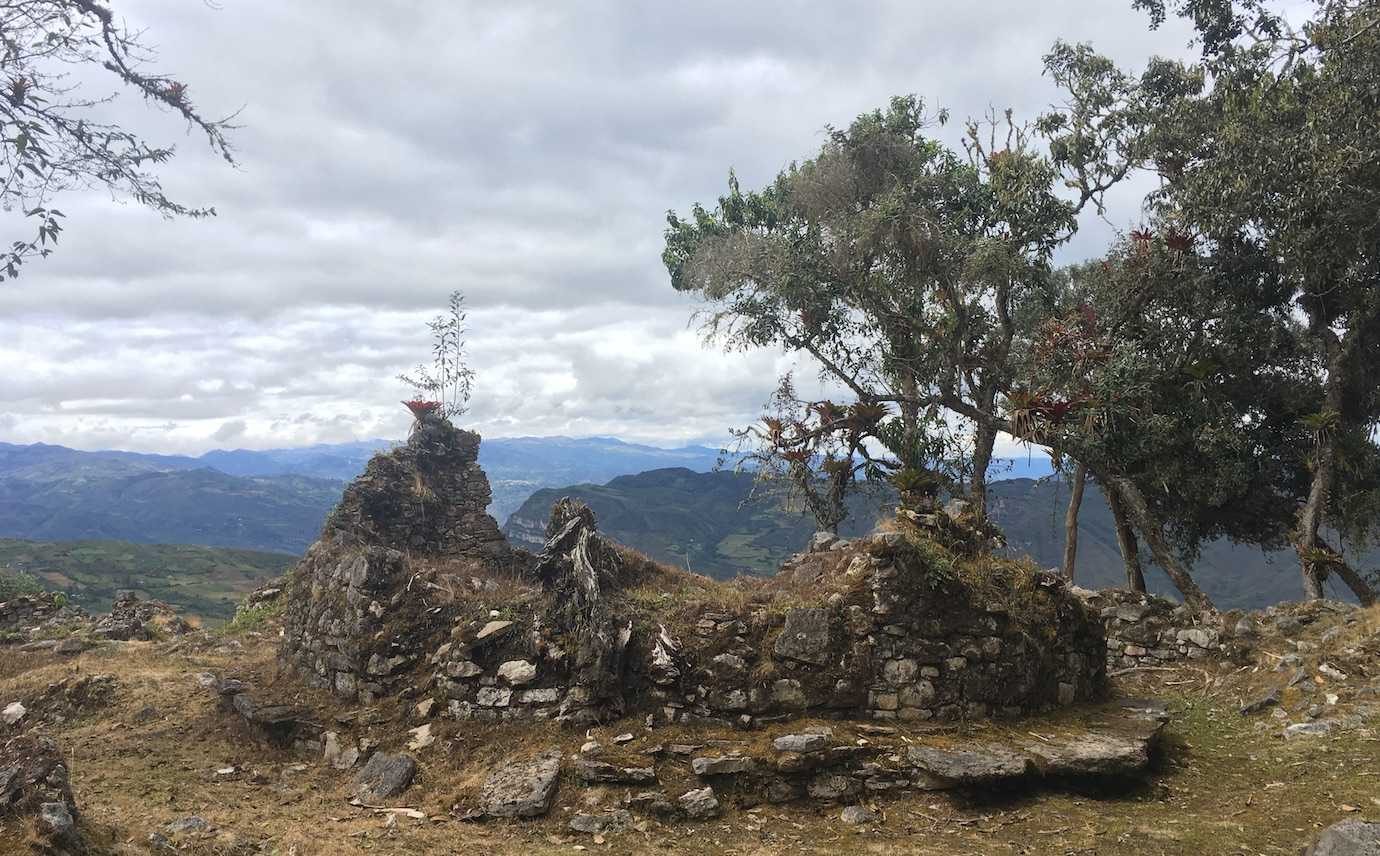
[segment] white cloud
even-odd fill
[[[489,434],[611,434],[659,443],[718,437],[756,415],[784,364],[778,353],[724,354],[703,348],[687,321],[695,305],[670,290],[659,259],[665,211],[714,200],[731,166],[752,186],[818,146],[823,125],[841,123],[899,93],[916,92],[962,117],[1009,105],[1031,119],[1058,95],[1040,73],[1040,57],[1056,37],[1090,41],[1130,63],[1183,48],[1182,31],[1150,34],[1126,2],[1055,0],[1033,9],[1025,0],[995,0],[983,7],[887,2],[863,6],[818,3],[552,4],[545,2],[397,4],[334,0],[230,0],[216,7],[179,0],[123,0],[120,11],[160,47],[162,67],[185,77],[195,101],[213,113],[245,107],[236,138],[243,166],[228,170],[170,117],[124,103],[158,139],[182,140],[165,182],[174,196],[218,206],[219,218],[171,223],[97,193],[62,201],[70,220],[57,254],[0,289],[0,440],[193,452],[219,444],[270,446],[403,434],[407,420],[393,376],[427,354],[423,323],[459,287],[474,307],[470,344],[479,378],[471,420]],[[1067,251],[1073,258],[1098,252],[1109,227],[1095,223]],[[1134,220],[1128,194],[1115,217]]]

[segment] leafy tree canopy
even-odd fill
[[[867,412],[876,416],[859,441],[875,440],[889,455],[873,464],[912,483],[934,458],[936,414],[960,406],[990,411],[997,395],[1011,384],[1009,353],[1018,344],[1018,316],[1034,294],[1049,284],[1051,251],[1074,229],[1074,208],[1054,192],[1055,169],[1027,146],[1024,130],[1009,120],[992,122],[986,138],[976,123],[969,125],[966,158],[926,134],[933,121],[914,96],[894,98],[886,109],[862,114],[846,129],[832,129],[816,157],[792,165],[761,191],[744,191],[731,173],[728,192],[712,210],[696,204],[686,219],[670,212],[663,257],[674,287],[707,298],[706,331],[730,347],[778,346],[812,356],[828,381],[851,392],[853,403],[828,405],[837,413]],[[971,478],[975,486],[984,482],[996,429],[980,424]],[[840,422],[837,431],[855,432],[855,422]]]
[[[1308,23],[1296,30],[1275,6],[1262,0],[1137,0],[1156,26],[1172,13],[1193,22],[1202,58],[1193,64],[1156,60],[1139,77],[1121,71],[1087,46],[1057,45],[1047,58],[1047,68],[1070,95],[1069,107],[1042,118],[1040,128],[1051,136],[1051,154],[1087,199],[1096,199],[1133,169],[1151,170],[1161,179],[1147,200],[1147,233],[1172,236],[1215,276],[1194,291],[1200,309],[1182,323],[1218,322],[1222,336],[1241,336],[1240,347],[1258,347],[1262,374],[1288,375],[1312,387],[1308,393],[1289,392],[1286,403],[1274,402],[1268,381],[1253,411],[1244,410],[1234,430],[1260,440],[1261,413],[1270,412],[1277,438],[1256,457],[1275,456],[1299,472],[1276,480],[1295,512],[1292,540],[1299,551],[1309,595],[1321,596],[1321,581],[1334,568],[1366,600],[1368,589],[1319,533],[1324,522],[1362,538],[1379,528],[1371,495],[1377,480],[1375,430],[1380,420],[1380,221],[1374,214],[1380,207],[1380,4],[1372,0],[1319,0]],[[1167,302],[1156,296],[1144,308],[1150,313]],[[1279,420],[1292,418],[1297,425],[1288,431]],[[1236,310],[1221,318],[1216,306]]]

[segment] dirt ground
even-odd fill
[[[1293,643],[1262,644],[1257,665],[1204,662],[1116,677],[1116,693],[1165,698],[1172,713],[1157,768],[1144,783],[1113,793],[1068,791],[976,797],[957,793],[920,793],[882,798],[869,804],[882,815],[877,823],[855,828],[839,820],[839,808],[809,804],[729,809],[722,818],[701,823],[641,821],[638,828],[597,837],[566,829],[574,811],[618,805],[625,789],[563,786],[551,816],[539,821],[472,823],[456,818],[493,763],[553,744],[573,753],[589,736],[549,727],[490,726],[436,721],[437,743],[417,753],[420,767],[415,785],[390,806],[419,810],[426,818],[350,804],[350,774],[264,743],[195,681],[201,671],[249,679],[277,698],[296,697],[328,722],[346,708],[278,673],[271,639],[251,634],[235,639],[219,636],[200,650],[169,651],[168,643],[113,643],[72,658],[6,652],[0,659],[0,705],[39,696],[52,681],[84,674],[114,674],[120,686],[111,705],[38,727],[66,751],[83,827],[95,854],[148,854],[149,836],[176,819],[199,814],[215,831],[173,841],[177,853],[297,856],[373,854],[550,854],[571,852],[777,854],[1296,854],[1326,825],[1348,816],[1380,817],[1380,722],[1370,717],[1380,665],[1350,661],[1345,681],[1315,676],[1304,690],[1288,689],[1282,702],[1292,721],[1301,721],[1300,706],[1335,695],[1326,715],[1350,713],[1354,725],[1326,736],[1283,739],[1284,721],[1267,712],[1243,717],[1239,704],[1287,679],[1268,667]],[[646,730],[632,719],[595,730],[596,739],[633,731],[640,744],[710,736]],[[29,853],[27,822],[11,819],[0,822],[0,855]],[[1380,624],[1370,614],[1333,645],[1351,645]],[[406,726],[394,721],[377,727],[384,747],[400,746]],[[1037,733],[1049,723],[1030,720],[1007,726]]]

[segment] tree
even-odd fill
[[[889,479],[899,490],[903,505],[917,505],[933,499],[940,489],[955,484],[957,444],[948,425],[922,418],[918,430],[908,430],[880,404],[859,402],[846,406],[827,400],[803,401],[798,395],[790,372],[781,380],[760,423],[732,431],[738,441],[739,465],[751,464],[759,483],[770,487],[782,481],[788,483],[787,505],[797,499],[814,517],[821,530],[836,533],[849,512],[845,497],[861,483],[872,484]]]
[[[173,112],[205,136],[210,148],[230,164],[236,163],[226,133],[233,129],[230,118],[210,119],[192,103],[186,84],[145,68],[153,55],[140,34],[117,22],[111,9],[96,0],[16,0],[0,4],[0,175],[0,202],[6,211],[17,209],[35,225],[32,235],[12,242],[0,255],[0,280],[15,278],[25,261],[50,254],[63,228],[64,214],[51,203],[65,191],[104,188],[117,198],[133,200],[165,216],[205,217],[214,215],[214,208],[189,206],[164,194],[155,169],[174,157],[174,147],[152,144],[117,122],[102,118],[121,92],[130,92]],[[91,94],[72,78],[88,69],[98,71],[117,91]]]
[[[464,307],[464,295],[457,289],[449,297],[446,312],[436,316],[426,324],[433,337],[431,366],[420,364],[410,373],[399,374],[398,379],[415,390],[418,395],[428,398],[409,403],[409,406],[435,405],[425,409],[436,412],[444,418],[450,419],[467,413],[475,373],[469,365],[466,352],[467,312]]]
[[[696,204],[687,219],[669,212],[664,259],[675,289],[697,293],[711,304],[705,328],[729,347],[779,346],[811,356],[829,382],[847,390],[855,400],[838,412],[865,412],[877,416],[867,434],[890,453],[886,461],[873,461],[901,484],[918,485],[928,481],[922,462],[933,457],[933,429],[942,411],[989,414],[998,395],[1011,384],[1008,355],[1017,342],[1022,311],[1050,276],[1049,255],[1073,228],[1072,210],[1053,193],[1054,169],[1027,147],[1024,131],[1007,118],[1004,133],[981,138],[977,124],[969,126],[967,160],[926,135],[930,122],[918,98],[898,97],[885,109],[862,114],[846,129],[832,129],[815,158],[787,168],[764,190],[744,193],[731,173],[728,192],[712,211]],[[980,510],[985,510],[986,473],[997,431],[993,421],[977,419],[969,468],[969,490]],[[810,430],[850,435],[854,423],[825,419]]]
[[[1158,232],[1139,228],[1100,262],[1070,268],[1063,302],[1042,325],[1021,376],[1023,384],[1006,400],[1013,433],[1084,464],[1102,486],[1115,512],[1130,584],[1139,583],[1138,543],[1125,524],[1138,528],[1157,559],[1188,600],[1202,600],[1188,570],[1199,544],[1219,536],[1272,548],[1284,545],[1292,499],[1302,486],[1286,452],[1302,440],[1298,417],[1310,408],[1311,393],[1304,377],[1306,362],[1289,330],[1289,317],[1278,311],[1272,265],[1249,247],[1219,247],[1210,255],[1173,230]],[[1226,287],[1247,280],[1257,283],[1254,293]]]
[[[1300,558],[1306,595],[1321,598],[1325,578],[1334,571],[1367,603],[1373,598],[1370,587],[1323,535],[1324,525],[1361,539],[1376,535],[1380,521],[1366,513],[1379,478],[1375,428],[1380,419],[1380,221],[1380,92],[1380,5],[1373,0],[1327,0],[1313,3],[1314,17],[1298,31],[1264,0],[1136,0],[1135,6],[1149,10],[1154,26],[1173,13],[1193,22],[1203,57],[1195,65],[1155,60],[1139,78],[1118,71],[1086,47],[1057,46],[1047,64],[1072,97],[1069,108],[1047,119],[1055,159],[1075,176],[1086,194],[1096,195],[1134,169],[1154,170],[1162,179],[1146,208],[1165,233],[1192,242],[1196,253],[1225,262],[1251,259],[1212,283],[1224,299],[1266,315],[1279,335],[1293,338],[1304,362],[1296,377],[1310,388],[1311,400],[1292,399],[1296,409],[1268,411],[1293,418],[1296,430],[1271,450],[1297,470],[1294,488],[1279,497],[1293,519],[1285,528]]]

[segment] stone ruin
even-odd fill
[[[133,590],[118,590],[109,613],[94,617],[84,609],[69,602],[65,595],[51,592],[19,596],[0,603],[0,643],[18,644],[21,651],[53,650],[60,654],[70,655],[77,654],[101,641],[150,641],[182,636],[194,628],[167,604],[156,600],[143,600]]]
[[[715,597],[710,581],[659,565],[599,535],[592,511],[567,499],[554,507],[541,555],[511,549],[485,510],[491,492],[477,461],[479,436],[430,418],[420,423],[406,445],[377,456],[351,486],[286,584],[284,658],[310,682],[366,704],[391,695],[415,700],[457,719],[502,720],[537,718],[583,726],[634,714],[654,722],[725,724],[747,729],[799,716],[901,721],[948,720],[1017,715],[1097,699],[1104,689],[1106,646],[1101,622],[1053,575],[1028,570],[988,580],[966,578],[948,554],[900,531],[824,545],[758,589],[734,588],[735,596]],[[708,595],[686,598],[670,593],[688,586]]]
[[[406,444],[370,460],[365,472],[351,483],[290,579],[293,590],[287,595],[285,657],[299,665],[307,682],[368,700],[387,693],[397,682],[399,673],[413,665],[431,639],[437,616],[419,580],[422,563],[443,560],[455,565],[471,564],[489,570],[506,568],[514,562],[514,554],[486,509],[491,497],[489,484],[477,461],[480,438],[476,433],[457,430],[444,421],[421,421]]]

